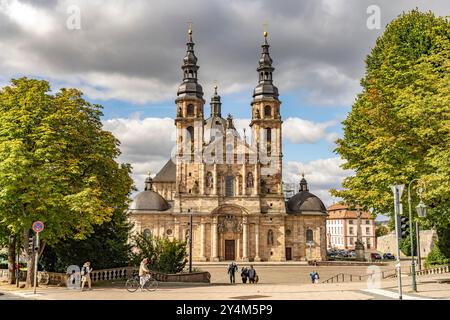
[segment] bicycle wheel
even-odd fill
[[[137,280],[133,279],[128,279],[126,282],[126,287],[127,291],[131,292],[135,292],[139,287],[139,282]]]
[[[150,279],[145,283],[144,288],[149,291],[154,291],[156,290],[158,286],[158,282],[154,279]]]

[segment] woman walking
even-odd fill
[[[90,273],[92,272],[92,268],[90,266],[90,262],[85,262],[82,268],[81,272],[82,278],[82,282],[81,291],[83,291],[84,287],[86,282],[88,282],[88,286],[89,290],[92,290],[91,286],[91,282]]]

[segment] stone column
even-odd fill
[[[200,189],[200,194],[204,195],[205,193],[205,163],[202,163],[200,166],[200,172],[201,172],[199,181]]]
[[[217,239],[218,235],[217,230],[217,217],[214,217],[211,226],[211,248],[212,252],[211,257],[211,261],[219,261],[217,247],[218,249],[218,243]]]
[[[258,175],[258,165],[257,163],[255,164],[254,173],[253,190],[253,195],[257,195],[258,193],[259,178]]]
[[[200,230],[200,254],[199,261],[206,261],[205,250],[205,223],[203,219],[201,219]]]
[[[248,224],[247,217],[243,217],[243,252],[242,261],[249,261],[248,254]]]
[[[280,261],[286,261],[286,257],[285,252],[286,248],[285,243],[285,223],[284,219],[280,222],[282,222],[282,226],[281,224],[280,229],[282,239],[281,244]]]
[[[241,256],[240,255],[240,241],[241,237],[239,233],[238,232],[237,237],[236,242],[237,240],[236,247],[236,260],[240,260]]]
[[[182,238],[180,234],[180,223],[176,217],[174,220],[174,237],[178,240],[182,240]]]
[[[213,170],[213,195],[217,195],[218,176],[217,173],[217,165],[218,164],[214,163]]]
[[[242,178],[243,176],[242,183],[242,195],[245,196],[246,194],[246,171],[245,158],[245,154],[244,156],[244,163],[242,167]]]
[[[259,223],[257,220],[257,223],[255,225],[255,256],[254,261],[261,261],[261,259],[259,255]]]

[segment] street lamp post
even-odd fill
[[[420,238],[419,227],[419,223],[420,222],[416,221],[416,233],[417,249],[417,253],[419,270],[421,270],[421,264],[420,245]],[[427,209],[425,204],[421,200],[416,209],[417,212],[419,217],[424,218],[422,217],[426,217],[427,213]],[[421,197],[422,191],[420,191],[419,196],[420,197]]]
[[[412,212],[411,208],[412,204],[411,195],[411,186],[414,181],[418,181],[418,179],[414,179],[409,183],[408,188],[408,198],[409,214],[410,234],[411,254],[411,263],[412,283],[412,291],[417,292],[416,276],[415,271],[414,250],[413,232],[412,225]]]

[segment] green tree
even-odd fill
[[[389,233],[389,229],[385,226],[383,225],[381,225],[376,227],[376,237],[380,237],[388,234]]]
[[[66,272],[68,266],[73,265],[77,265],[81,267],[86,261],[90,261],[93,268],[98,269],[102,269],[127,266],[129,264],[131,256],[131,246],[128,242],[129,236],[132,226],[127,219],[126,212],[115,210],[111,220],[100,225],[94,227],[94,232],[88,236],[85,240],[69,239],[60,241],[54,245],[48,246],[43,254],[41,261],[41,267],[47,271],[58,272]]]
[[[358,96],[348,116],[344,122],[344,137],[338,140],[336,150],[346,162],[342,168],[354,170],[356,174],[343,180],[343,190],[331,190],[333,195],[343,197],[346,201],[358,200],[365,206],[374,208],[379,212],[393,215],[393,196],[389,185],[400,183],[407,185],[410,181],[416,178],[427,187],[422,197],[428,208],[428,217],[421,222],[423,226],[437,228],[440,240],[449,232],[450,220],[450,38],[450,20],[415,10],[402,14],[388,25],[383,35],[377,39],[376,44],[366,59],[366,75],[361,81],[363,91]],[[413,204],[417,204],[419,200],[414,189],[415,185],[412,191]],[[404,211],[408,207],[406,194],[402,198]],[[447,257],[450,256],[449,248],[441,245]]]
[[[23,78],[11,80],[11,85],[3,88],[0,93],[0,225],[7,230],[9,236],[21,237],[26,245],[31,234],[30,228],[35,220],[42,220],[45,224],[45,229],[41,234],[41,254],[46,244],[52,245],[63,239],[83,239],[93,232],[95,226],[111,220],[114,208],[124,208],[128,200],[132,183],[129,173],[129,166],[118,164],[115,160],[120,154],[118,140],[109,132],[102,130],[101,115],[101,106],[90,104],[82,98],[82,93],[75,89],[62,89],[54,94],[50,94],[50,85],[45,81]],[[25,245],[25,253],[28,266],[33,265],[36,254],[27,250]],[[27,285],[32,285],[33,275],[32,268],[28,268]]]
[[[146,257],[149,261],[149,268],[152,270],[167,273],[178,273],[183,270],[187,262],[186,243],[187,242],[175,239],[170,239],[167,237],[154,237],[150,235],[147,236],[141,233],[134,236],[134,246],[137,250],[134,254],[134,264],[138,265]]]

